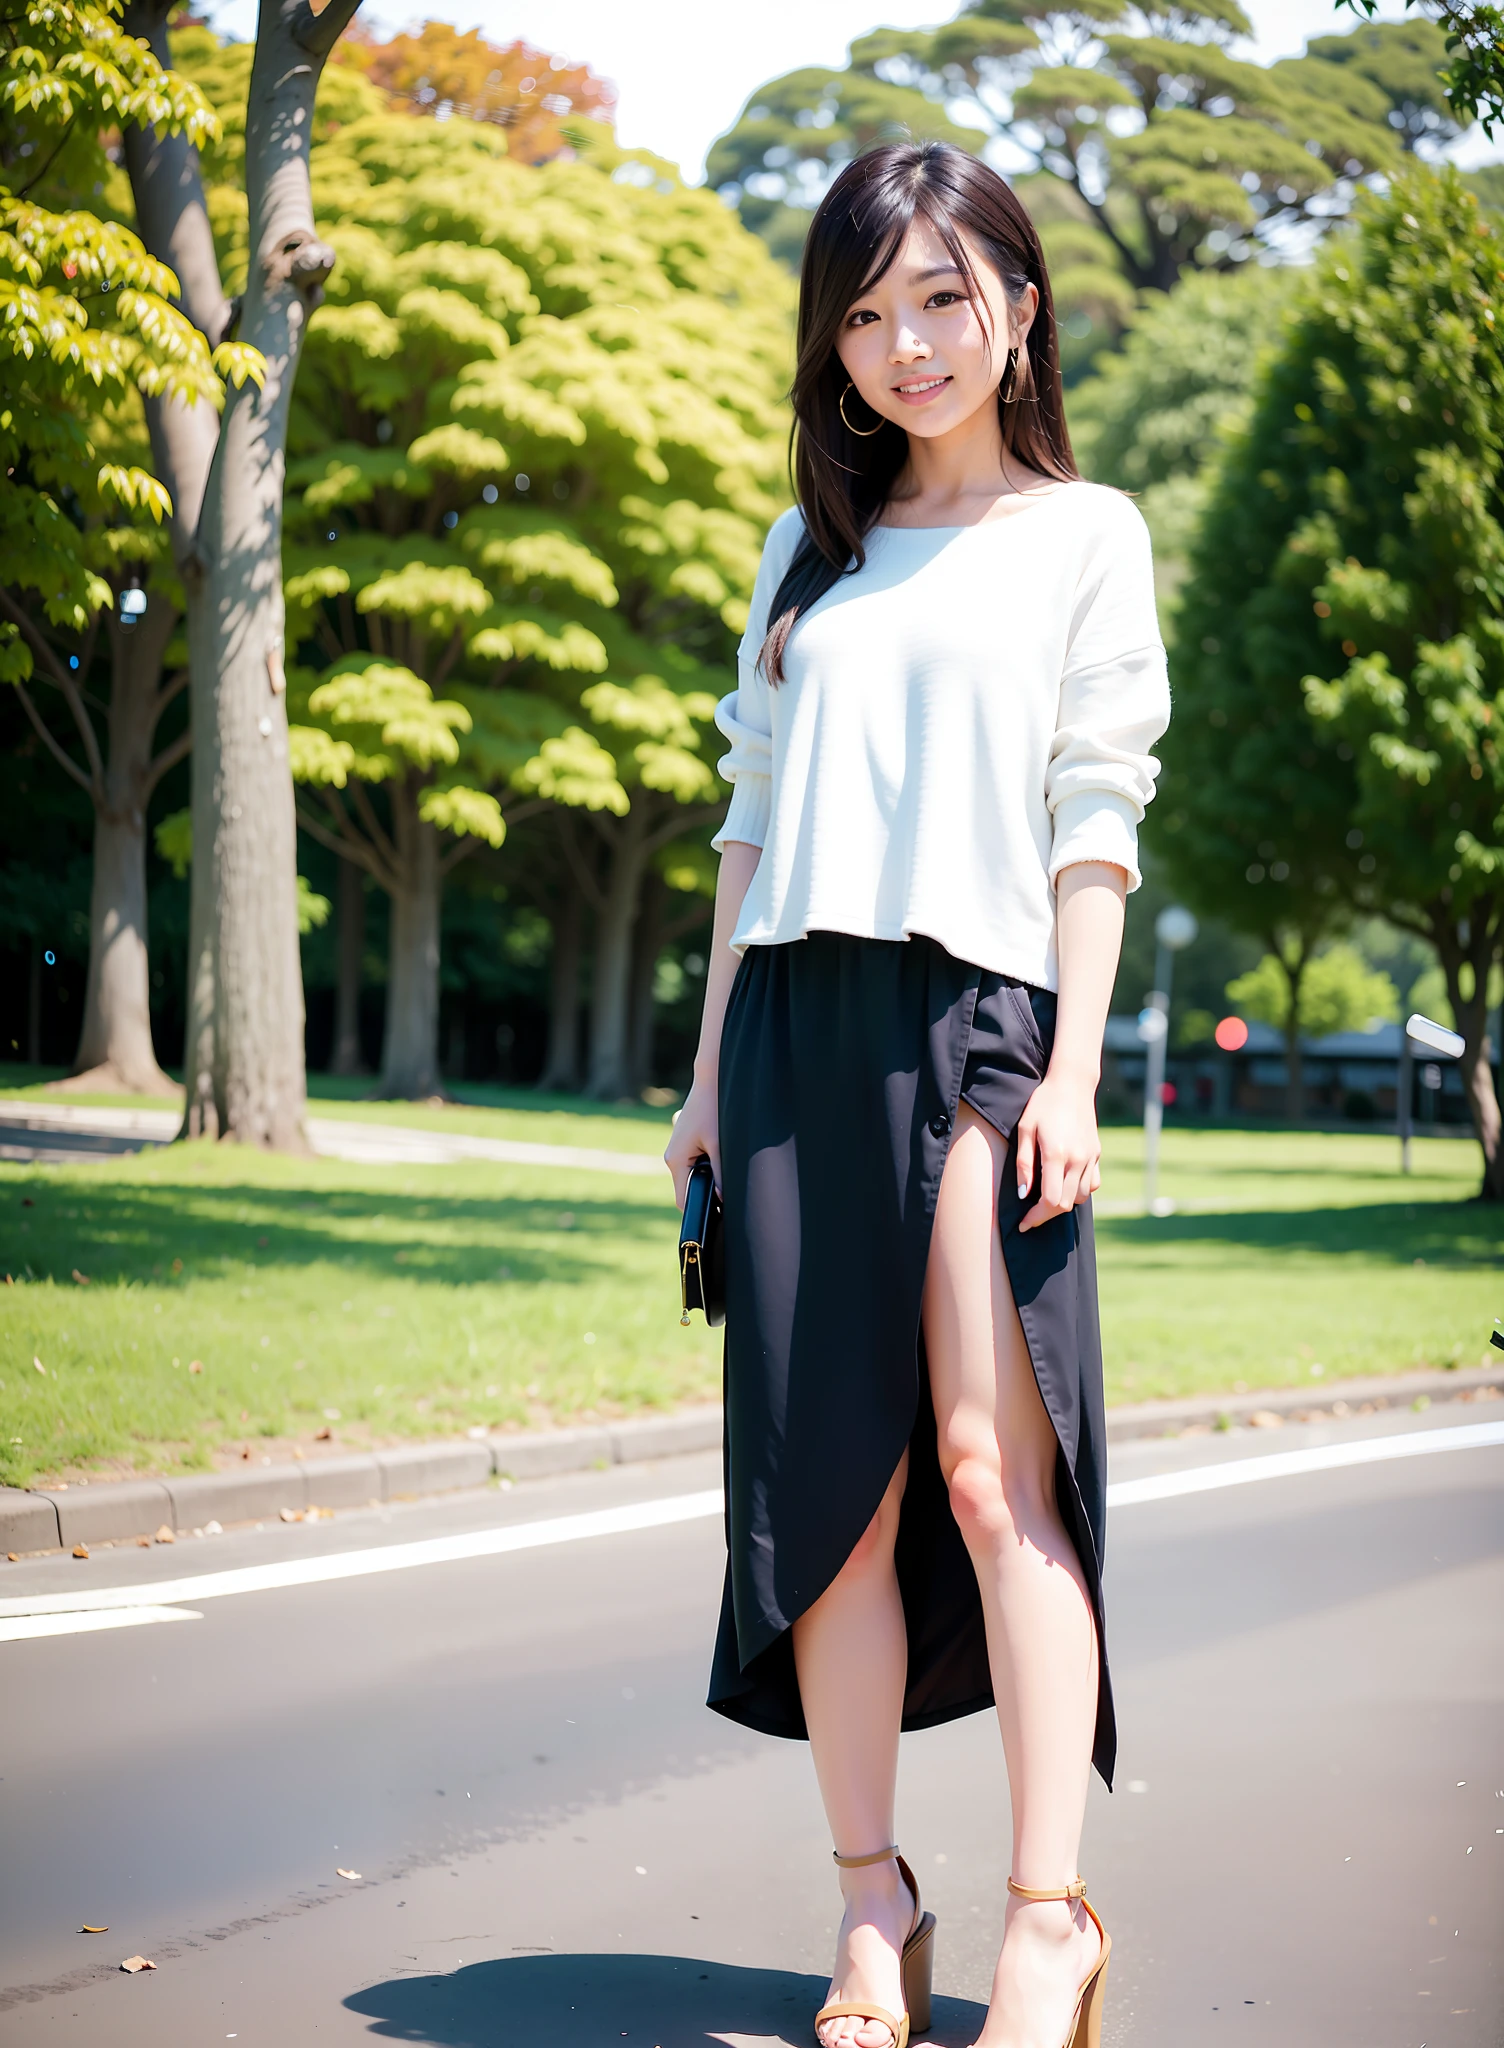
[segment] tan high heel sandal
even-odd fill
[[[840,1868],[859,1868],[895,1859],[901,1879],[914,1900],[914,1920],[900,1955],[901,1984],[906,2011],[899,2016],[872,2002],[840,2001],[827,2004],[815,2014],[816,2041],[820,2025],[829,2020],[848,2016],[872,2020],[888,2027],[894,2038],[893,2048],[908,2048],[911,2026],[924,2033],[931,2023],[933,1956],[936,1917],[922,1908],[918,1883],[896,1845],[870,1854],[845,1857],[833,1851],[834,1860]]]
[[[1031,1889],[1018,1884],[1010,1875],[1006,1888],[1015,1897],[1032,1902],[1079,1901],[1098,1930],[1102,1945],[1099,1957],[1080,1988],[1071,2027],[1062,2048],[1100,2048],[1105,1982],[1112,1941],[1087,1897],[1085,1883],[1079,1876],[1067,1887],[1060,1889]]]

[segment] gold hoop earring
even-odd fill
[[[999,390],[999,403],[1005,405],[1014,402],[1018,377],[1019,349],[1012,346],[1008,352],[1005,367],[1005,371]]]
[[[877,425],[870,429],[858,429],[850,421],[845,411],[845,398],[854,388],[854,384],[849,380],[838,403],[838,409],[841,418],[848,431],[859,438],[868,438],[876,435],[887,422],[883,416],[879,416]]]

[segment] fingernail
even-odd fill
[[[1017,1185],[1017,1194],[1020,1199],[1024,1198],[1028,1191],[1028,1183],[1021,1180]]]

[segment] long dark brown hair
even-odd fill
[[[977,302],[981,298],[967,242],[997,271],[1011,305],[1017,305],[1032,282],[1040,298],[1017,368],[999,386],[998,409],[1004,453],[1041,475],[1068,481],[1078,476],[1065,419],[1054,311],[1041,245],[1028,213],[1003,179],[979,159],[950,144],[884,143],[852,161],[836,179],[812,218],[801,269],[792,460],[805,532],[772,602],[759,662],[771,683],[781,682],[788,637],[802,614],[865,558],[864,543],[908,457],[908,435],[892,421],[867,438],[850,429],[839,408],[848,380],[835,346],[846,313],[891,267],[917,216],[934,228]]]

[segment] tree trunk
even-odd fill
[[[1464,1040],[1464,1050],[1459,1061],[1463,1085],[1484,1162],[1480,1198],[1495,1202],[1504,1200],[1504,1148],[1501,1144],[1501,1113],[1492,1070],[1492,1046],[1487,1027],[1487,987],[1491,966],[1498,953],[1495,923],[1485,917],[1486,904],[1477,904],[1473,917],[1459,926],[1438,919],[1433,927],[1434,942],[1443,966],[1456,1028]],[[1472,994],[1464,998],[1461,987],[1464,970],[1471,968]]]
[[[400,867],[399,886],[392,892],[387,1001],[381,1092],[391,1097],[425,1098],[440,1093],[438,1051],[441,880],[439,833],[417,815],[417,786],[406,780],[390,784],[393,836]]]
[[[152,126],[125,125],[122,137],[123,153],[135,204],[137,229],[150,252],[171,266],[179,281],[181,309],[213,348],[225,338],[234,316],[221,282],[196,147],[182,134],[161,134]],[[156,472],[172,493],[174,558],[180,573],[193,568],[194,546],[220,422],[208,404],[189,406],[177,399],[146,398],[145,408]],[[131,0],[124,15],[125,32],[145,41],[164,68],[171,64],[167,19],[175,0]]]
[[[156,1060],[150,1023],[146,872],[146,810],[153,781],[153,752],[163,656],[178,616],[174,607],[152,592],[145,612],[132,624],[110,615],[112,669],[108,750],[102,803],[95,805],[89,961],[81,1035],[75,1063],[75,1083],[130,1092],[172,1094],[177,1091]]]
[[[245,153],[250,259],[238,335],[266,359],[264,388],[249,382],[228,393],[185,587],[188,593],[195,744],[192,781],[195,853],[190,922],[185,1135],[212,1134],[283,1149],[305,1150],[304,1012],[296,903],[296,834],[286,717],[281,539],[286,434],[292,386],[307,324],[335,258],[314,231],[308,168],[314,98],[324,59],[354,10],[351,0],[335,0],[316,16],[305,0],[262,0],[248,97]]]
[[[552,919],[553,944],[550,965],[550,1010],[547,1058],[538,1086],[541,1091],[575,1092],[579,1086],[579,986],[582,942],[583,894],[567,874],[562,881],[562,893]]]
[[[329,1071],[337,1076],[357,1076],[366,1073],[360,1038],[360,1000],[365,929],[365,901],[362,872],[352,861],[340,860],[337,867],[338,915],[334,1046]]]
[[[648,851],[649,823],[644,806],[635,805],[613,832],[609,876],[597,923],[592,1004],[590,1073],[587,1093],[592,1099],[614,1101],[628,1094],[631,1080],[628,1062],[629,1005],[633,934]]]
[[[638,1097],[653,1080],[654,986],[658,957],[662,947],[663,912],[666,886],[658,872],[650,868],[643,881],[634,936],[629,1007],[629,1092]]]
[[[42,939],[34,934],[31,943],[27,1007],[27,1058],[30,1065],[39,1065],[41,1060]]]
[[[1303,1061],[1300,1039],[1299,1002],[1304,973],[1310,956],[1310,944],[1304,940],[1293,966],[1276,939],[1271,940],[1270,949],[1283,966],[1289,990],[1289,1004],[1285,1026],[1287,1079],[1286,1116],[1288,1121],[1299,1124],[1304,1118]]]

